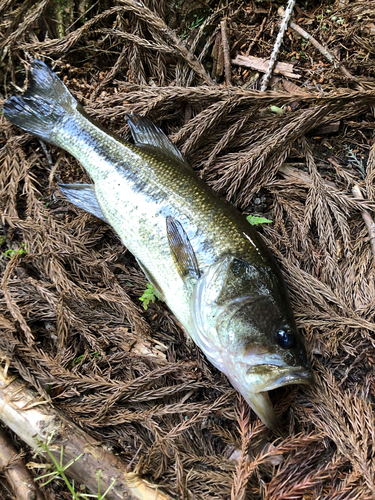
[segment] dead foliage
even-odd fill
[[[309,389],[294,387],[275,391],[272,398],[283,425],[273,435],[254,416],[221,374],[212,368],[193,344],[185,337],[170,312],[159,302],[143,312],[139,301],[147,282],[135,261],[106,224],[66,203],[56,183],[89,180],[77,162],[59,149],[46,147],[0,118],[1,234],[7,237],[1,240],[0,351],[14,370],[44,398],[120,456],[129,469],[157,484],[173,498],[222,499],[374,499],[374,421],[375,309],[374,259],[361,213],[375,211],[375,151],[373,143],[375,94],[373,45],[375,5],[362,1],[296,10],[296,21],[339,59],[356,78],[350,81],[290,29],[285,37],[279,59],[294,64],[301,77],[297,84],[274,78],[271,92],[261,93],[256,89],[261,78],[246,68],[232,67],[231,87],[224,86],[220,22],[226,19],[231,53],[269,58],[276,35],[272,26],[280,20],[274,7],[230,4],[221,9],[213,2],[182,2],[180,6],[162,1],[108,0],[83,7],[70,0],[63,16],[56,0],[5,0],[0,6],[0,34],[2,98],[12,94],[24,81],[25,51],[54,63],[56,71],[95,120],[128,138],[125,114],[134,111],[149,116],[167,131],[201,177],[246,214],[265,215],[275,223],[260,229],[279,261],[288,285],[298,325],[303,330],[317,383]],[[353,197],[352,186],[358,184],[364,199]]]

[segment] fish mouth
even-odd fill
[[[284,386],[292,384],[309,384],[313,383],[313,378],[311,372],[307,367],[301,366],[291,367],[281,361],[283,360],[272,360],[276,363],[259,363],[251,366],[247,365],[245,372],[241,377],[236,377],[234,373],[227,374],[229,379],[232,384],[243,396],[249,405],[269,429],[277,429],[278,423],[268,392],[269,391]]]
[[[313,383],[313,377],[311,371],[305,368],[299,367],[282,366],[271,364],[262,364],[253,366],[247,371],[246,378],[251,383],[253,392],[257,393],[269,391],[281,387],[293,384],[303,384],[308,385]]]

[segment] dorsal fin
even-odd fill
[[[133,138],[137,146],[148,145],[156,148],[165,155],[173,158],[174,159],[187,165],[187,163],[178,149],[169,139],[162,130],[157,127],[149,118],[143,117],[137,113],[127,114],[127,120]]]

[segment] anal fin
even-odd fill
[[[94,215],[105,222],[108,223],[98,203],[93,185],[89,184],[59,184],[60,189],[62,193],[68,200],[68,201],[82,209]]]

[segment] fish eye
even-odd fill
[[[277,343],[284,349],[288,349],[292,347],[294,343],[294,338],[293,333],[289,330],[285,328],[282,328],[278,329],[275,335]]]

